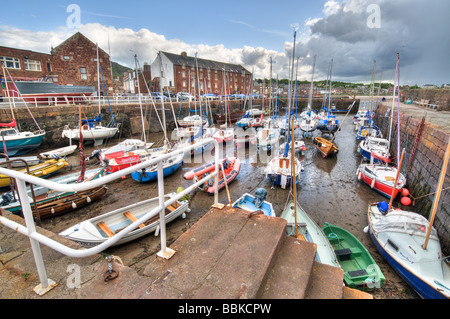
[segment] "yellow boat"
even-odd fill
[[[314,141],[314,144],[316,147],[320,152],[324,158],[330,155],[334,154],[338,152],[338,148],[330,141],[321,137],[316,137]]]
[[[17,171],[21,172],[37,177],[45,177],[51,174],[56,172],[64,167],[69,166],[69,163],[63,158],[58,159],[54,159],[48,160],[33,166],[29,166],[29,174],[26,168]],[[10,185],[11,179],[8,175],[0,174],[0,187],[6,187]]]

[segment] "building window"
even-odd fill
[[[63,60],[70,60],[70,56],[63,56]]]
[[[52,66],[50,62],[47,62],[47,70],[48,72],[52,72]]]
[[[42,71],[41,65],[40,61],[34,60],[30,60],[26,59],[24,60],[25,70],[32,71]]]
[[[87,80],[87,73],[86,68],[82,67],[80,69],[81,80]]]
[[[20,60],[17,58],[10,57],[6,57],[0,56],[0,61],[2,65],[9,69],[21,69],[20,64]]]

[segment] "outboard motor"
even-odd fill
[[[2,194],[1,197],[2,201],[0,202],[0,206],[4,206],[7,205],[13,201],[13,195],[10,193],[4,193],[6,194]]]
[[[86,161],[88,161],[94,158],[97,158],[98,161],[107,167],[109,166],[109,160],[105,158],[103,160],[101,157],[101,150],[94,150],[90,156],[86,158]]]
[[[265,199],[267,195],[267,191],[263,188],[258,188],[255,192],[255,206],[256,208],[260,208],[265,200]]]

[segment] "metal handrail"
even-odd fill
[[[47,277],[39,243],[43,244],[69,257],[81,258],[90,256],[98,253],[113,245],[130,232],[149,219],[157,212],[160,211],[160,226],[161,250],[157,255],[163,258],[168,258],[172,255],[166,245],[165,222],[165,208],[213,177],[215,177],[215,184],[214,205],[217,206],[218,202],[218,190],[219,152],[215,152],[215,171],[211,174],[197,182],[175,196],[164,202],[164,183],[163,166],[162,161],[176,155],[187,152],[193,149],[209,143],[213,143],[216,149],[219,150],[219,144],[215,139],[211,138],[203,141],[175,151],[165,154],[111,174],[99,178],[95,180],[77,184],[63,184],[28,175],[23,173],[0,167],[0,174],[4,174],[16,179],[17,189],[22,205],[22,210],[26,225],[26,227],[3,216],[0,216],[0,223],[30,238],[31,245],[41,283],[42,289],[47,289],[49,286],[49,280]],[[27,195],[26,182],[41,185],[58,191],[67,192],[74,192],[87,190],[105,184],[129,174],[135,171],[148,167],[157,163],[158,179],[158,188],[159,206],[146,214],[125,228],[119,233],[97,246],[91,248],[76,249],[68,247],[48,237],[37,232],[31,209],[31,204],[28,199]]]

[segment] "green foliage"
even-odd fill
[[[122,77],[124,73],[124,72],[128,72],[133,70],[129,68],[119,64],[120,63],[112,62],[111,60],[111,62],[113,77],[118,77],[118,76]]]

